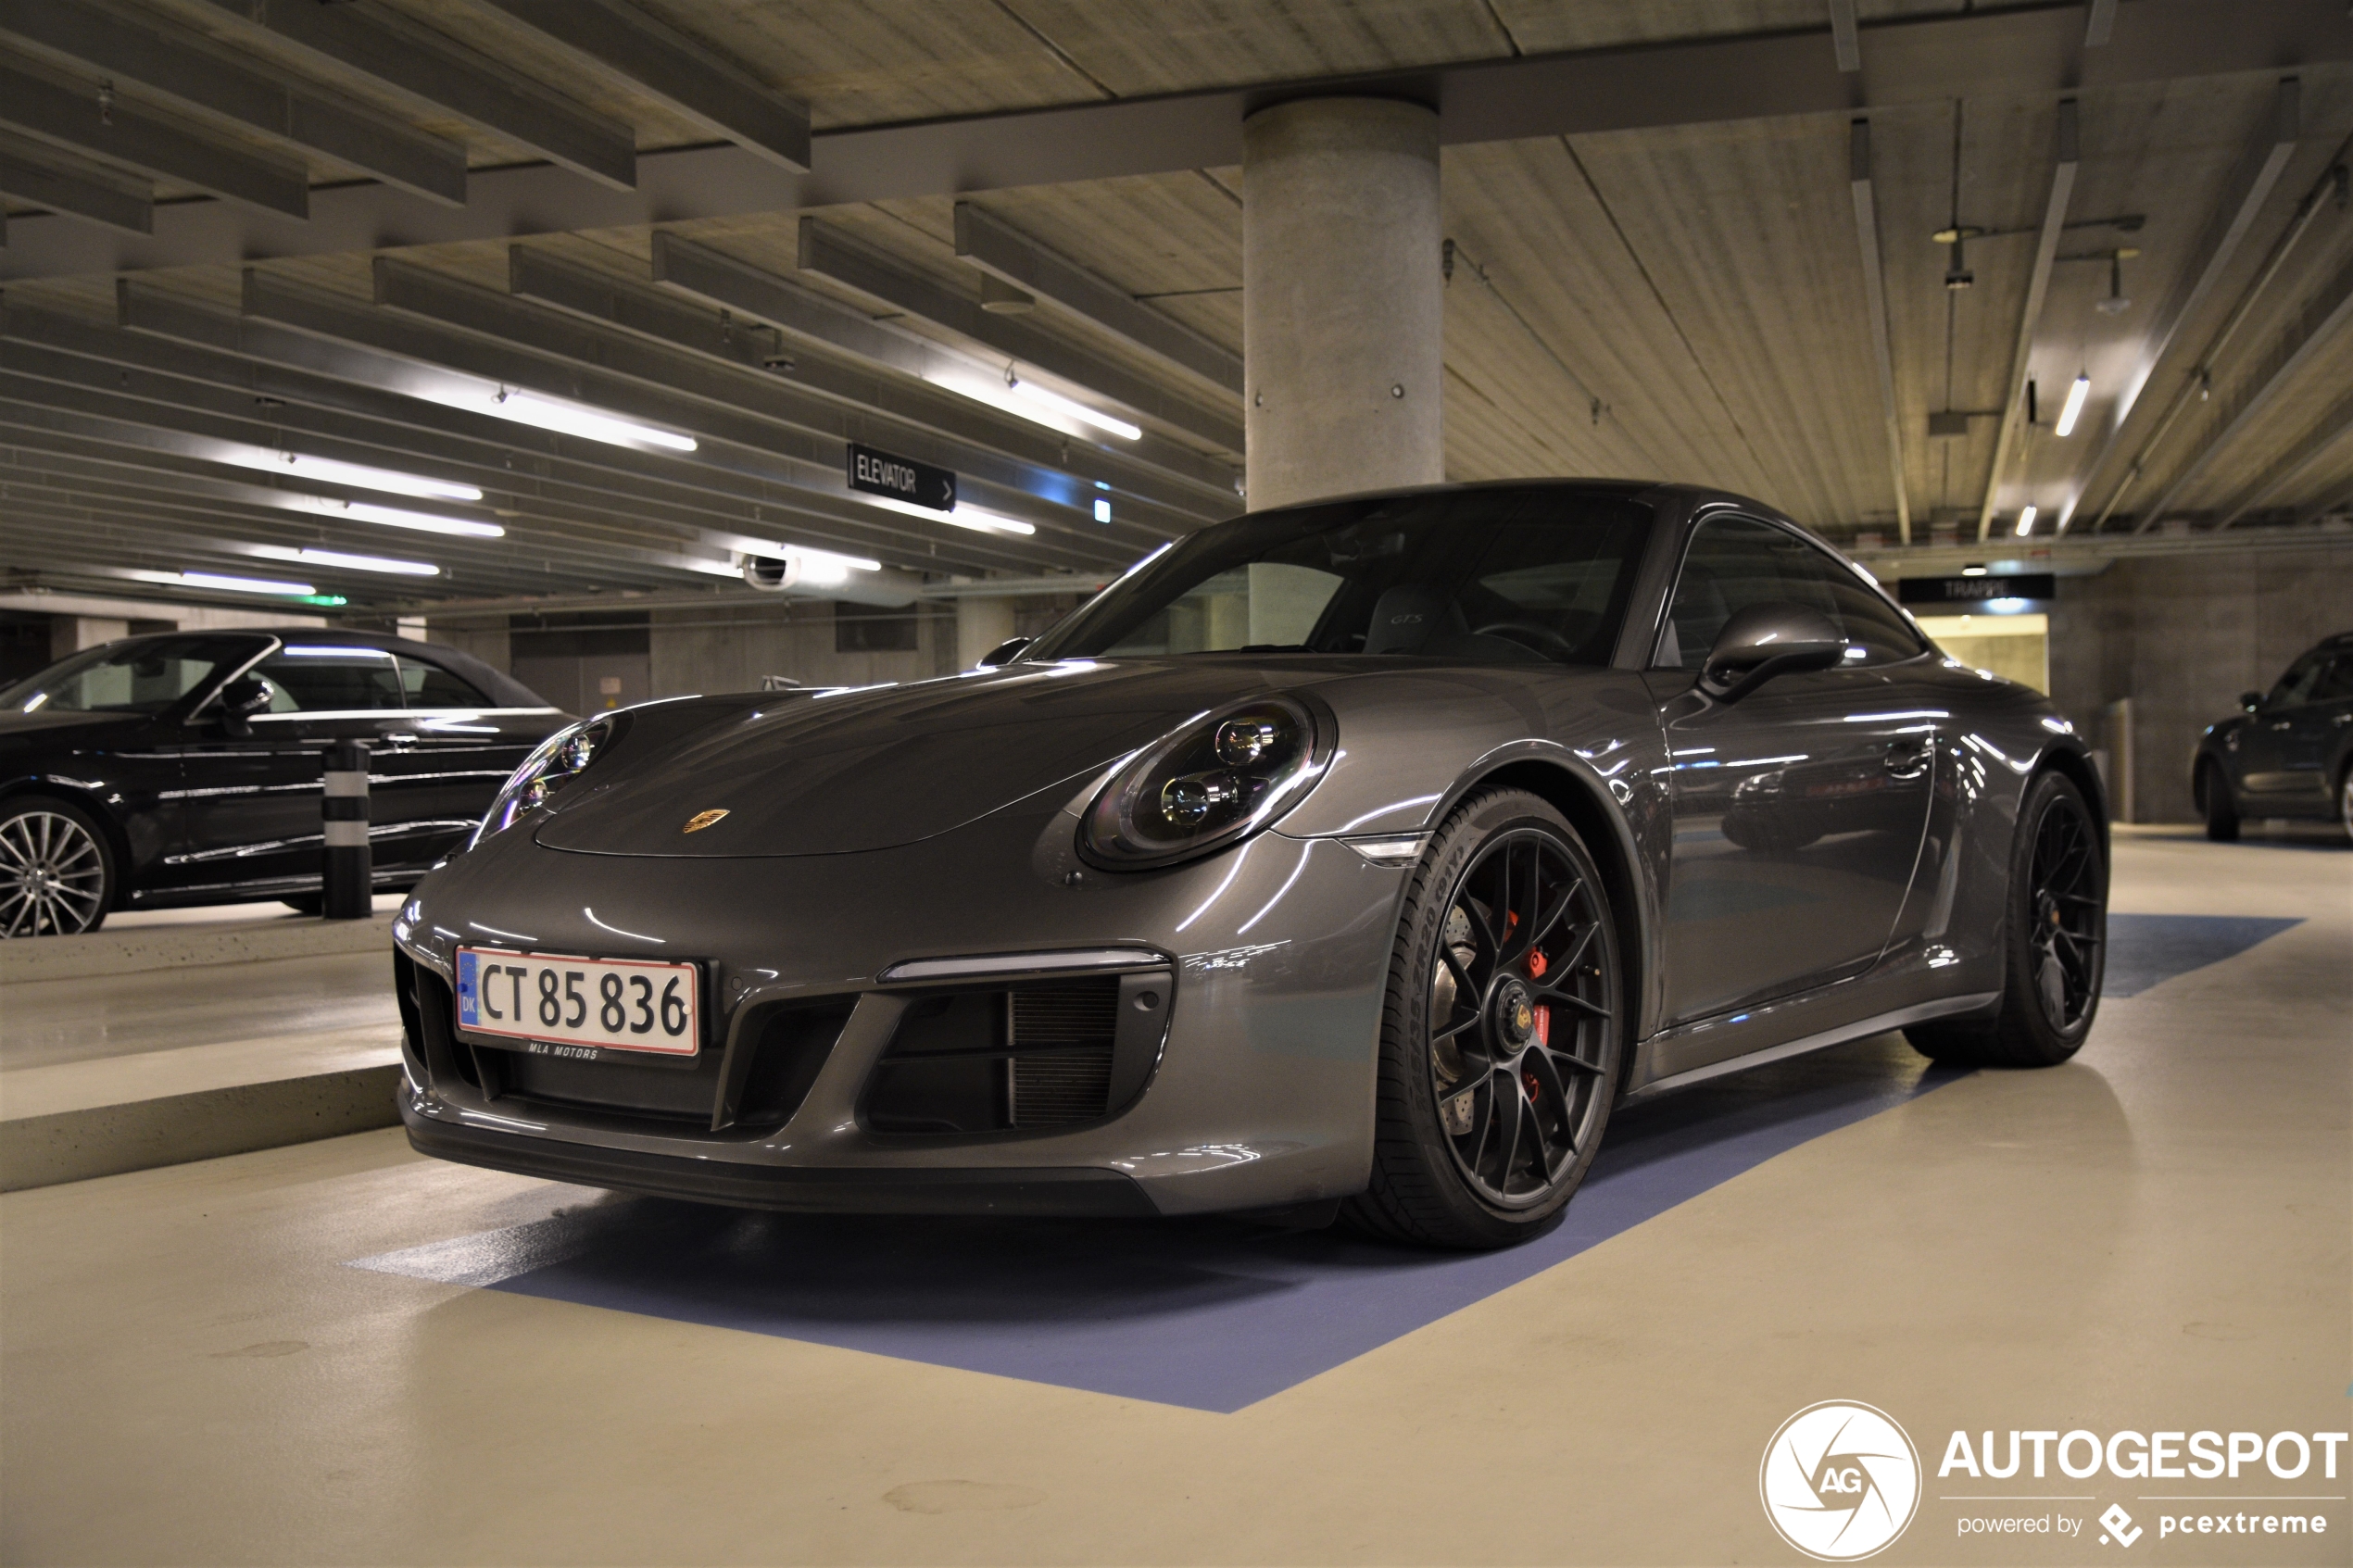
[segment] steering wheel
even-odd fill
[[[1533,651],[1560,661],[1568,661],[1574,659],[1578,648],[1564,636],[1547,626],[1529,622],[1504,621],[1477,628],[1475,634],[1484,636],[1497,636],[1518,643]]]

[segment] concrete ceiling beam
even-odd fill
[[[960,295],[862,245],[833,225],[804,217],[799,229],[799,267],[894,309],[924,320],[1015,364],[1024,364],[1114,405],[1121,411],[1200,439],[1239,458],[1245,447],[1241,423],[1179,399],[1127,370],[1060,341],[1020,320],[988,313],[977,297]]]
[[[1869,330],[1901,544],[1909,545],[1913,535],[1893,362],[1883,262],[1871,168],[1869,121],[1858,118],[1850,125],[1850,188],[1864,282],[1866,316]]]
[[[2353,392],[2337,401],[2296,446],[2271,468],[2263,480],[2226,510],[2213,525],[2216,530],[2231,529],[2250,512],[2260,509],[2307,478],[2353,435]]]
[[[426,400],[417,379],[436,373],[409,361],[263,320],[231,316],[183,302],[126,279],[118,289],[120,332],[51,312],[9,308],[1,333],[101,360],[220,386],[246,398],[263,395],[286,405],[272,417],[295,430],[361,435],[388,448],[490,473],[520,486],[561,483],[633,506],[686,507],[739,519],[744,511],[799,529],[819,529],[852,552],[900,558],[907,564],[959,571],[958,562],[1004,563],[1039,558],[1025,543],[958,530],[943,531],[807,488],[763,453],[711,444],[689,457],[615,445]]]
[[[734,145],[645,155],[635,191],[625,176],[586,185],[558,169],[510,169],[474,174],[467,207],[454,212],[381,187],[317,192],[308,228],[202,202],[168,209],[149,240],[35,222],[0,261],[0,276],[26,278],[102,273],[613,228],[1230,167],[1241,162],[1241,121],[1251,108],[1286,96],[1339,92],[1404,94],[1440,106],[1441,144],[1460,145],[1946,102],[1957,97],[2043,97],[2188,78],[2353,61],[2353,20],[2340,0],[2237,0],[2222,18],[2208,0],[2135,0],[2110,43],[2088,51],[2081,6],[2045,5],[1886,18],[1860,25],[1862,71],[1841,72],[1821,30],[1754,33],[1460,64],[1375,77],[1299,82],[816,133],[806,176]],[[273,5],[264,14],[271,32],[323,59],[424,88],[418,101],[522,92],[503,80],[437,64],[452,46],[371,0],[352,5]],[[517,122],[495,127],[477,103],[474,121],[559,157]],[[254,0],[208,0],[249,26]],[[607,122],[615,160],[626,151],[625,129]]]
[[[2057,533],[2065,534],[2082,496],[2097,483],[2101,471],[2118,447],[2125,423],[2171,348],[2176,332],[2209,298],[2292,157],[2300,132],[2300,82],[2292,76],[2279,82],[2264,119],[2224,189],[2226,194],[2175,288],[2156,313],[2131,381],[2122,391],[2057,520]],[[2111,509],[2132,480],[2120,480],[2108,503]],[[2175,409],[2196,380],[2194,372],[2177,395]],[[2142,461],[2135,459],[2131,475],[2138,475]]]
[[[110,88],[95,85],[85,92],[0,64],[0,126],[81,154],[121,164],[151,178],[182,183],[287,218],[307,219],[308,177],[303,167],[209,140],[184,124],[163,119],[133,105],[117,101]]]
[[[969,201],[958,201],[953,208],[954,247],[959,258],[1015,288],[1049,301],[1086,320],[1167,368],[1199,381],[1220,393],[1239,397],[1245,388],[1242,358],[1139,300],[1094,272],[1026,235]]]
[[[519,78],[511,68],[457,43],[374,0],[345,4],[260,4],[254,0],[208,0],[212,9],[241,27],[258,29],[316,66],[358,71],[423,109],[451,114],[484,132],[528,147],[573,172],[618,192],[635,185],[635,138],[633,127]]]
[[[411,322],[445,330],[431,351],[439,362],[626,417],[761,450],[773,450],[788,431],[804,484],[857,503],[848,483],[848,446],[852,441],[891,442],[904,456],[952,468],[966,459],[961,474],[1017,499],[1013,512],[1044,530],[1067,525],[1049,508],[1075,511],[1086,505],[1084,491],[1069,475],[975,452],[901,424],[860,414],[766,376],[756,378],[390,258],[379,258],[374,268],[375,301],[394,332]],[[471,334],[481,345],[471,353],[454,333]],[[975,504],[1002,505],[975,495]]]
[[[455,207],[465,204],[468,165],[463,144],[359,111],[262,71],[232,63],[104,5],[63,4],[57,0],[0,0],[0,33],[19,44],[33,45],[108,79],[131,82],[189,108],[262,132],[282,143],[317,152],[428,199]]]
[[[59,171],[25,157],[9,145],[0,145],[0,194],[133,233],[146,233],[152,231],[152,191],[135,191]],[[0,241],[5,241],[5,229],[0,229]]]
[[[2317,291],[2282,333],[2229,419],[2184,462],[2164,492],[2137,523],[2133,533],[2143,533],[2173,514],[2185,493],[2204,474],[2212,461],[2246,433],[2259,427],[2299,373],[2348,321],[2353,321],[2353,258],[2349,258]]]
[[[437,470],[510,503],[510,509],[562,521],[600,516],[599,526],[661,521],[716,548],[771,554],[793,546],[896,559],[927,569],[934,563],[1033,571],[1060,556],[1016,541],[936,557],[915,528],[861,526],[861,521],[807,511],[777,496],[778,486],[750,485],[724,503],[678,486],[651,486],[589,470],[573,476],[545,463],[506,469],[494,447],[469,463],[458,443],[405,441],[389,446],[380,430],[289,403],[264,410],[237,388],[195,386],[148,371],[124,371],[108,363],[12,338],[0,345],[0,376],[16,377],[25,390],[11,419],[19,428],[43,430],[136,450],[219,451],[222,444],[277,450],[297,444],[306,455],[401,470]],[[438,447],[437,461],[416,462],[419,445]],[[433,502],[385,499],[384,504],[431,510]]]
[[[948,358],[940,349],[886,328],[892,376],[820,357],[799,358],[756,309],[738,320],[732,304],[713,313],[698,290],[676,287],[659,293],[525,245],[510,250],[510,292],[677,350],[774,378],[778,383],[838,400],[851,409],[919,429],[935,439],[960,444],[963,454],[942,465],[971,472],[1028,473],[1018,487],[1034,492],[1048,474],[1103,482],[1202,521],[1222,514],[1229,470],[1179,446],[1155,442],[1149,465],[1104,444],[1076,440],[929,384],[911,385],[901,379],[911,358],[928,370]],[[691,257],[681,269],[676,252],[700,249],[657,233],[656,270],[726,287],[725,278],[707,279],[711,269]],[[748,286],[732,292],[757,300],[761,291]],[[855,318],[827,300],[825,307]]]
[[[673,111],[712,133],[796,173],[810,168],[811,129],[808,105],[771,89],[704,44],[623,0],[489,0],[493,6],[583,64],[619,73]]]
[[[2023,415],[2022,395],[2029,370],[2032,348],[2080,161],[2078,107],[2076,99],[2062,99],[2057,106],[2053,173],[2039,232],[2007,383],[2004,408],[1977,524],[1977,537],[1982,541],[1988,538],[2005,470],[2016,445]]]

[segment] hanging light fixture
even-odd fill
[[[2072,435],[2091,387],[2087,372],[2080,371],[2070,385],[2055,428],[2055,433],[2061,438]]]

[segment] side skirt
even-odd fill
[[[1945,997],[1846,1022],[1792,1039],[1643,1081],[1665,1059],[1671,1062],[1677,1047],[1696,1035],[1725,1027],[1724,1021],[1706,1021],[1661,1033],[1638,1047],[1635,1075],[1639,1085],[1627,1093],[1619,1103],[1639,1101],[1733,1073],[1933,1019],[1977,1013],[1999,1005],[2000,991]],[[1811,997],[1793,998],[1785,1006],[1795,1007],[1820,998],[1818,992]]]

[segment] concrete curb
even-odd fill
[[[385,1064],[207,1090],[0,1122],[0,1191],[14,1191],[311,1141],[398,1124],[395,1094],[403,1070],[396,1064]]]
[[[389,958],[391,913],[380,913],[368,920],[337,921],[296,917],[209,925],[161,926],[0,943],[0,984],[104,977],[151,971],[305,957],[383,951]]]

